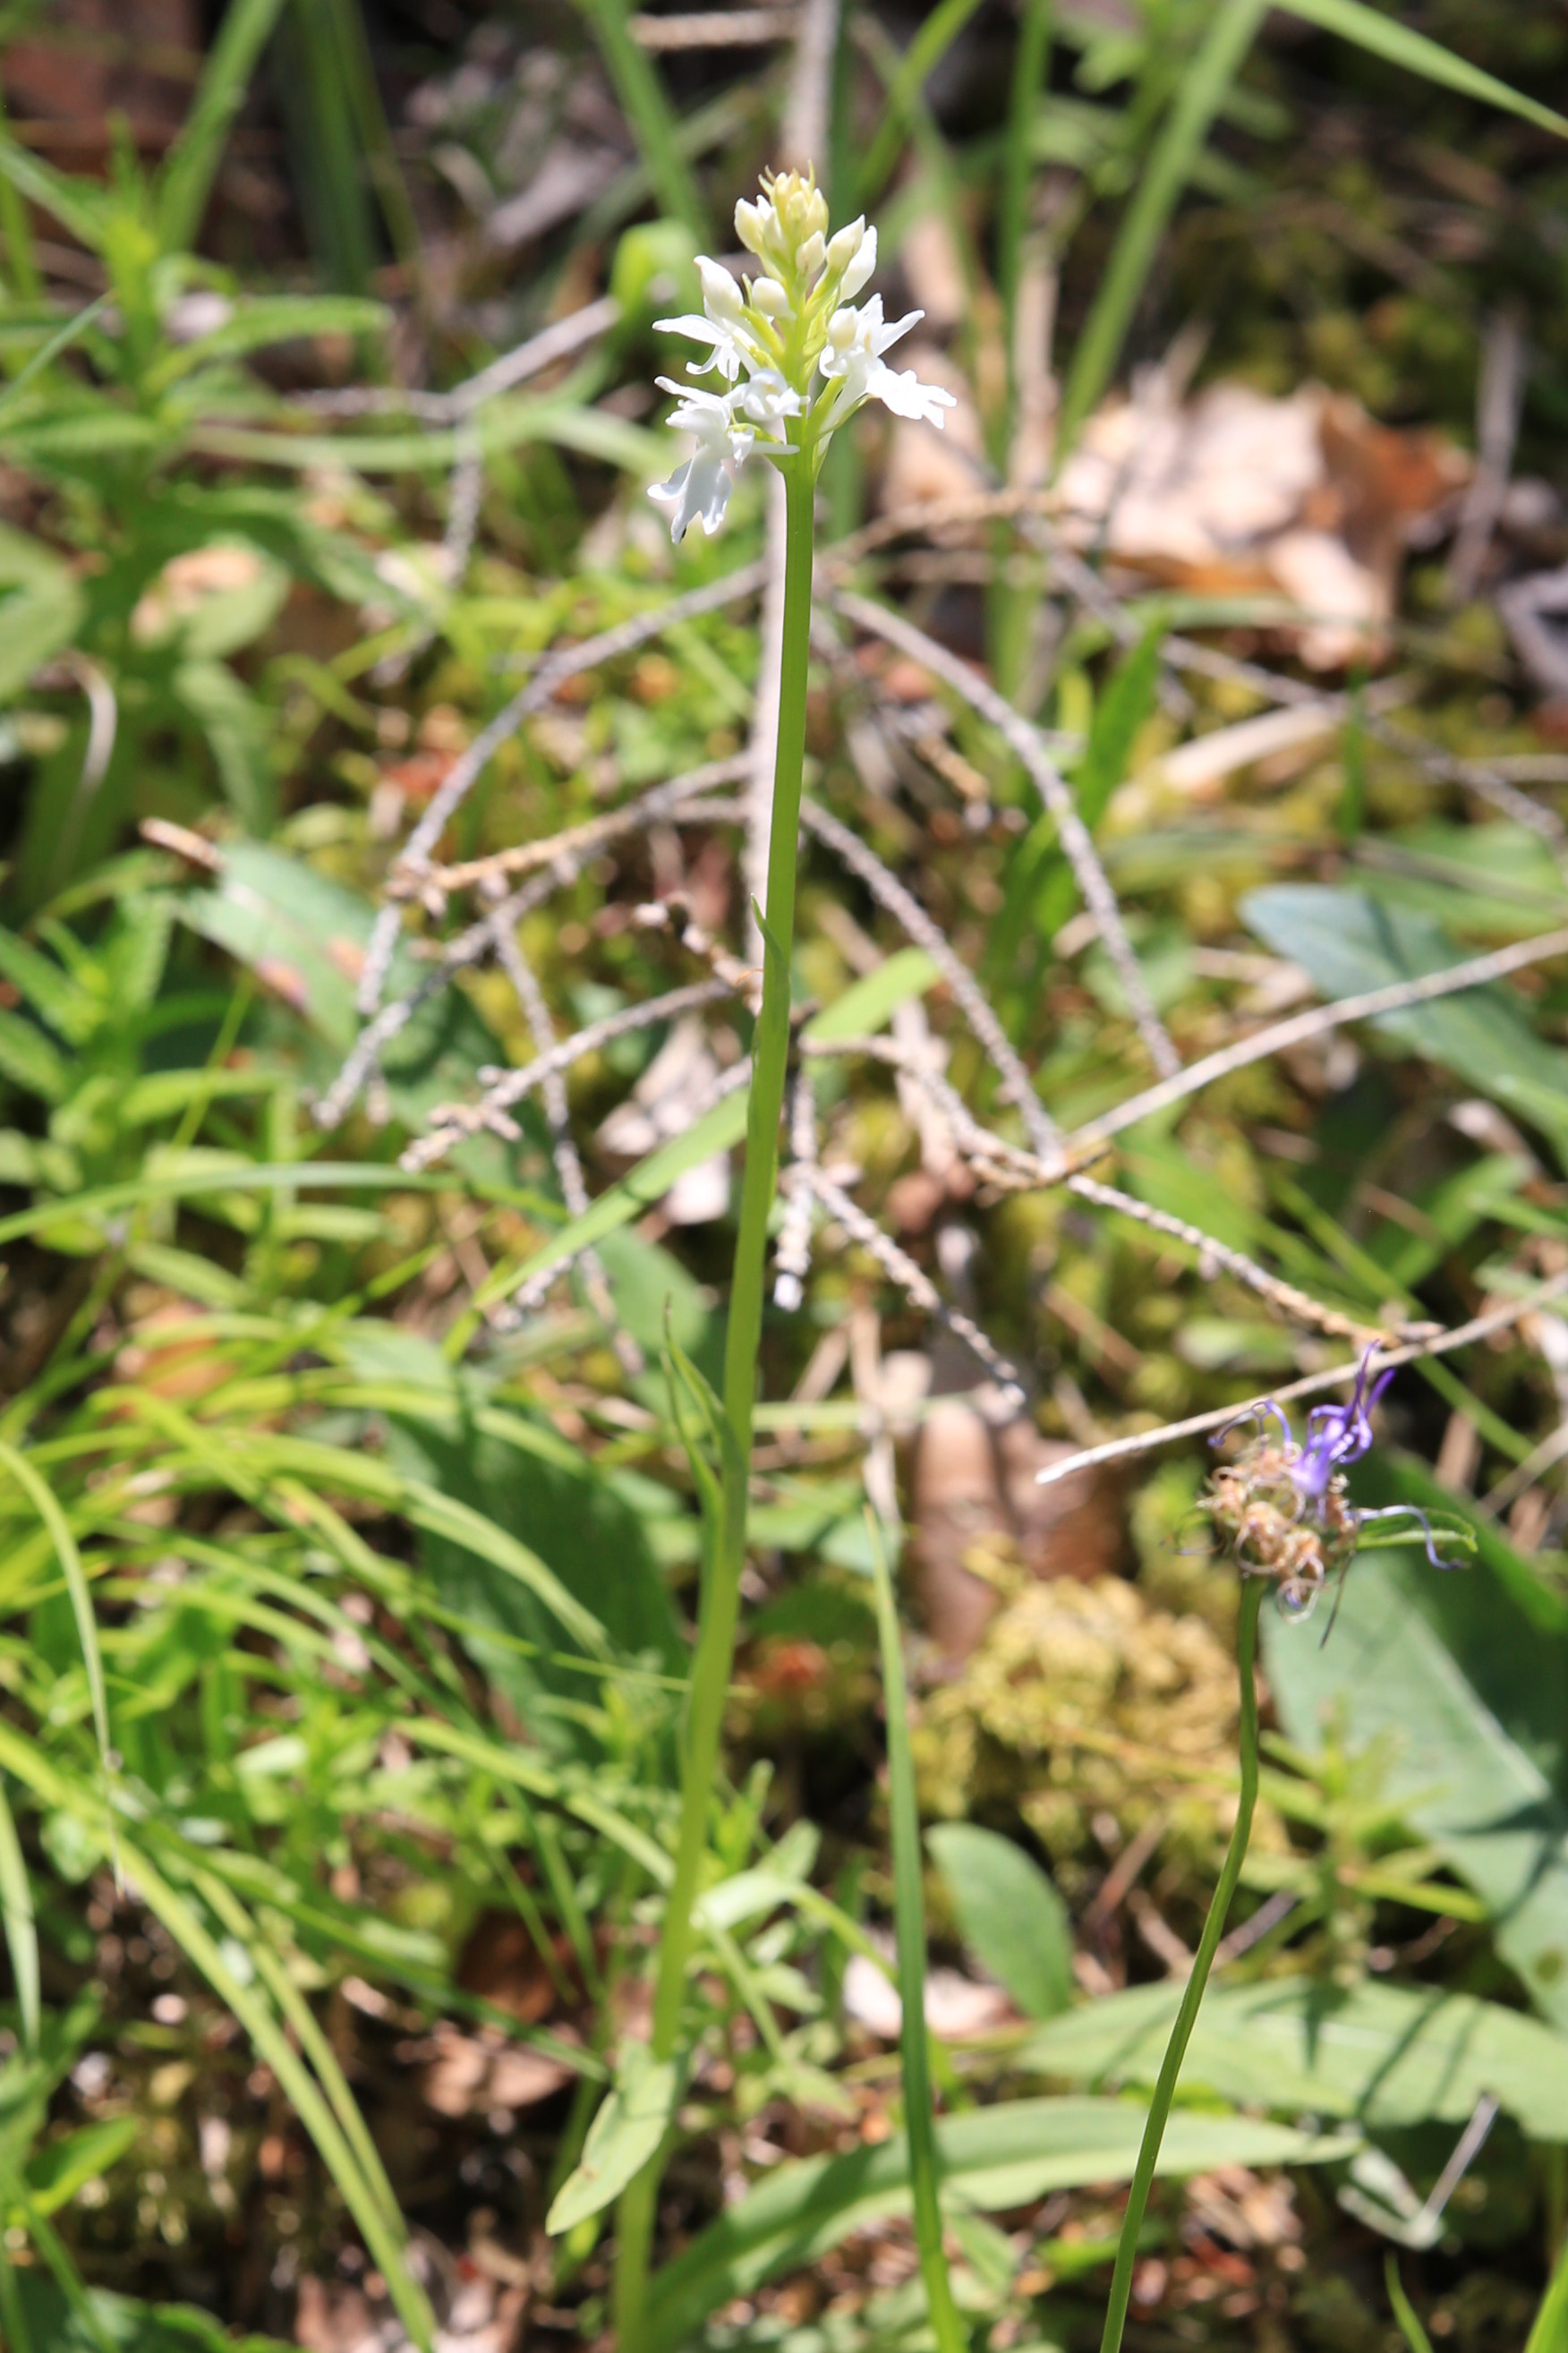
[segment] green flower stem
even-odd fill
[[[1240,1788],[1237,1815],[1192,1968],[1160,2070],[1138,2158],[1120,2238],[1100,2353],[1119,2353],[1130,2299],[1137,2247],[1172,2100],[1247,1848],[1258,1780],[1258,1725],[1254,1668],[1258,1618],[1265,1580],[1247,1577],[1242,1582],[1237,1651],[1240,1700]]]
[[[681,1759],[681,1805],[673,1875],[667,1898],[655,1990],[650,2051],[655,2063],[671,2059],[680,2048],[687,1975],[695,1941],[693,1912],[700,1887],[733,1656],[746,1536],[750,1461],[764,1293],[767,1231],[776,1189],[779,1131],[790,1042],[790,984],[805,738],[814,536],[812,455],[805,450],[780,466],[785,480],[787,531],[779,714],[767,886],[763,998],[753,1035],[744,1166],[725,1347],[723,1458],[718,1529],[702,1590]],[[656,2157],[624,2193],[619,2210],[616,2311],[619,2353],[638,2353],[646,2327],[647,2277],[662,2159]]]
[[[900,1627],[879,1526],[868,1509],[873,1550],[876,1603],[886,1712],[904,2102],[916,2246],[938,2353],[966,2353],[967,2337],[954,2300],[945,2255],[925,2006],[925,1925],[916,1782],[910,1741],[907,1693]]]

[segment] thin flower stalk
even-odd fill
[[[832,436],[868,398],[940,427],[952,396],[887,364],[885,354],[921,314],[887,323],[879,296],[855,305],[876,266],[876,232],[858,220],[829,237],[826,206],[808,171],[763,179],[760,198],[736,206],[735,233],[760,267],[739,283],[715,260],[698,260],[704,310],[660,323],[700,347],[688,376],[717,376],[720,388],[660,378],[677,402],[669,422],[693,442],[689,456],[652,493],[678,542],[694,523],[718,530],[742,466],[760,456],[779,469],[785,493],[785,556],[777,729],[763,935],[763,987],[754,1029],[738,1229],[725,1341],[716,1523],[703,1583],[680,1758],[681,1806],[655,1978],[649,2057],[658,2067],[684,2047],[687,1992],[725,1707],[731,1676],[746,1543],[750,1471],[769,1227],[777,1189],[779,1130],[789,1062],[791,981],[811,622],[815,483]],[[621,2195],[614,2313],[620,2353],[641,2353],[662,2153],[649,2162]]]
[[[1240,1703],[1240,1784],[1237,1816],[1218,1880],[1153,2091],[1120,2236],[1100,2353],[1120,2353],[1131,2295],[1137,2248],[1175,2087],[1245,1859],[1256,1801],[1258,1775],[1258,1722],[1255,1672],[1257,1633],[1264,1584],[1257,1578],[1246,1578],[1242,1585],[1237,1638],[1237,1664]]]

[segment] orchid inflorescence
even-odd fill
[[[1363,1353],[1351,1396],[1344,1404],[1318,1407],[1309,1416],[1306,1441],[1296,1440],[1284,1409],[1275,1398],[1265,1398],[1215,1433],[1214,1445],[1248,1421],[1255,1435],[1233,1460],[1215,1469],[1200,1506],[1228,1542],[1233,1557],[1244,1572],[1275,1578],[1279,1604],[1289,1615],[1308,1615],[1331,1576],[1347,1567],[1369,1524],[1398,1521],[1419,1535],[1429,1561],[1439,1569],[1456,1566],[1439,1552],[1430,1523],[1419,1506],[1404,1504],[1381,1508],[1357,1507],[1350,1502],[1345,1470],[1368,1453],[1374,1443],[1370,1414],[1394,1376],[1393,1366],[1373,1376],[1373,1348]]]
[[[688,364],[691,377],[717,371],[730,388],[721,392],[661,377],[657,380],[679,403],[668,422],[697,439],[693,456],[649,496],[669,512],[671,538],[679,542],[695,519],[710,533],[721,526],[738,470],[753,451],[774,460],[797,459],[816,474],[834,432],[870,398],[900,416],[941,427],[954,396],[887,365],[883,354],[924,316],[920,310],[886,322],[879,294],[857,308],[854,301],[877,268],[877,232],[860,217],[829,237],[827,205],[810,173],[763,175],[761,197],[736,206],[736,236],[761,265],[760,275],[737,280],[709,256],[697,258],[704,311],[657,322],[658,326],[707,346],[709,356]]]

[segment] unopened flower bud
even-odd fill
[[[866,234],[863,216],[836,233],[826,245],[825,259],[826,269],[835,276],[840,276],[847,271],[858,254]]]
[[[787,315],[791,307],[787,291],[777,280],[764,277],[753,282],[749,290],[752,307],[766,318],[777,320]]]
[[[812,233],[798,248],[795,259],[797,268],[802,277],[809,281],[815,279],[825,261],[826,248],[823,233],[819,230]]]
[[[741,290],[731,274],[719,264],[706,256],[700,256],[696,262],[706,311],[711,319],[739,323],[743,314],[743,301]]]
[[[862,290],[876,270],[878,252],[878,234],[875,227],[865,230],[863,221],[857,221],[850,228],[865,232],[846,269],[843,282],[838,290],[840,301],[850,301]]]

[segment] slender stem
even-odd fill
[[[680,2044],[687,1973],[695,1940],[693,1913],[708,1842],[709,1816],[732,1664],[746,1537],[749,1472],[764,1291],[767,1229],[776,1189],[779,1128],[790,1040],[790,981],[805,737],[814,533],[812,464],[805,455],[784,464],[787,530],[778,731],[768,868],[763,999],[753,1036],[744,1166],[725,1347],[723,1396],[724,1445],[718,1527],[702,1591],[681,1757],[681,1806],[673,1874],[667,1898],[656,1982],[650,2050],[656,2063],[672,2058]],[[622,2196],[615,2304],[620,2353],[638,2353],[646,2327],[647,2285],[661,2159],[656,2157]]]
[[[944,2251],[925,2007],[925,1928],[917,1796],[907,1719],[907,1696],[900,1630],[879,1527],[868,1510],[875,1568],[875,1590],[886,1712],[899,1990],[901,2003],[900,2055],[916,2246],[938,2353],[966,2353],[966,2335],[954,2301]]]
[[[1258,1773],[1258,1712],[1254,1667],[1258,1617],[1265,1580],[1248,1577],[1243,1579],[1237,1640],[1237,1658],[1240,1700],[1240,1789],[1237,1820],[1157,2080],[1137,2160],[1120,2239],[1100,2353],[1119,2353],[1130,2299],[1138,2242],[1174,2090],[1246,1854],[1257,1792]]]

